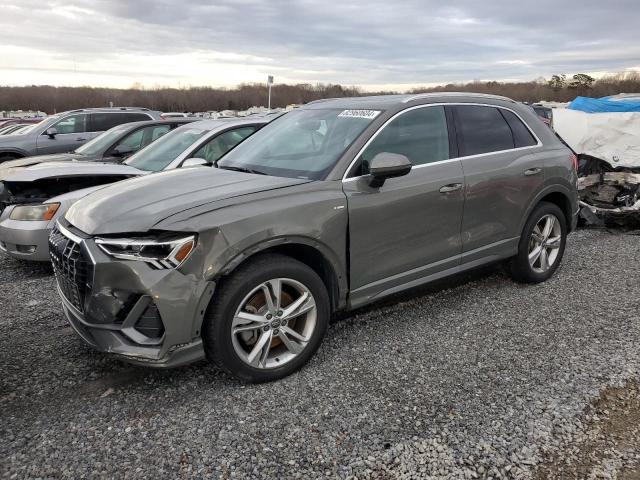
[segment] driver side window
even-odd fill
[[[417,108],[401,114],[384,127],[362,153],[360,157],[360,163],[353,176],[367,175],[369,170],[369,163],[378,153],[387,152],[406,156],[414,166],[426,164],[449,159],[449,139],[445,111],[443,106]]]
[[[201,158],[212,164],[233,148],[239,143],[255,131],[255,127],[246,127],[225,132],[217,136],[208,142],[193,154],[191,158]]]
[[[65,134],[82,133],[87,131],[86,125],[87,115],[85,114],[77,114],[68,116],[55,123],[52,127],[56,129],[58,134]]]

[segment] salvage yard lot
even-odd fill
[[[339,477],[412,478],[429,475],[458,478],[487,475],[519,478],[576,475],[587,471],[617,472],[636,479],[640,459],[636,412],[617,451],[605,445],[598,425],[612,414],[624,428],[626,411],[637,405],[636,384],[640,367],[640,268],[640,235],[583,230],[570,235],[564,262],[557,275],[543,285],[525,286],[512,283],[499,267],[491,267],[403,295],[335,321],[318,353],[304,370],[274,384],[243,385],[205,363],[170,371],[152,371],[118,362],[84,346],[63,318],[49,267],[21,263],[4,257],[0,258],[0,336],[0,477],[189,477]],[[623,385],[627,379],[627,387],[610,394],[614,402],[593,415],[588,404],[605,388]]]

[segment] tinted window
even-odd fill
[[[139,121],[146,121],[151,119],[147,115],[138,113],[106,113],[95,113],[91,114],[92,124],[92,131],[104,131],[122,124]]]
[[[52,126],[54,128],[57,130],[58,134],[65,134],[82,133],[87,131],[86,125],[87,121],[87,116],[84,114],[74,114],[76,115],[71,115],[64,118]]]
[[[526,126],[523,123],[514,113],[508,110],[500,109],[501,113],[507,121],[512,131],[516,148],[536,145],[537,141]]]
[[[409,111],[400,115],[382,129],[361,155],[362,165],[362,171],[355,174],[366,174],[368,170],[368,164],[377,154],[384,152],[400,154],[406,156],[413,165],[419,165],[449,159],[449,145],[448,132],[444,107],[432,107],[420,108]]]
[[[141,121],[147,121],[152,119],[149,115],[141,113],[121,113],[122,121],[122,123],[136,122]]]
[[[92,131],[105,131],[109,129],[122,124],[125,123],[121,115],[116,113],[95,113],[91,115],[92,125]]]
[[[505,150],[514,149],[514,142],[511,129],[498,109],[493,107],[466,105],[455,107],[457,120],[457,127],[460,143],[461,155],[466,156]]]
[[[228,131],[214,138],[208,142],[192,155],[193,158],[201,158],[206,160],[210,163],[214,163],[216,161],[229,151],[244,139],[250,135],[255,131],[256,127],[247,127]]]

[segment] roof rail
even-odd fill
[[[75,109],[67,111],[70,113],[83,112],[96,110],[107,111],[152,111],[145,107],[89,107],[87,108]]]
[[[489,94],[466,92],[445,92],[434,92],[424,93],[413,95],[403,100],[403,103],[407,103],[414,100],[424,98],[431,98],[445,96],[460,96],[460,97],[464,96],[484,98],[488,98],[498,100],[506,101],[516,103],[515,101],[507,97],[497,95]]]
[[[334,98],[326,98],[315,100],[312,101],[307,103],[306,105],[309,105],[318,103],[322,103],[328,101],[337,99],[337,97],[332,97]]]

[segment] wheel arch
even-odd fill
[[[23,158],[28,156],[30,155],[26,152],[22,150],[14,148],[3,148],[1,149],[0,150],[0,158],[4,155],[11,155],[15,157],[13,158]]]
[[[260,255],[275,253],[293,258],[308,266],[318,274],[327,288],[331,303],[332,311],[340,310],[346,306],[347,284],[346,274],[337,257],[330,249],[318,241],[302,237],[290,237],[271,240],[251,246],[229,260],[213,279],[217,282],[222,282],[240,266]]]
[[[526,212],[521,221],[519,228],[519,232],[522,232],[529,217],[535,208],[542,202],[546,202],[551,203],[557,206],[563,211],[568,229],[572,228],[573,207],[571,200],[571,192],[563,186],[558,185],[549,187],[541,191],[530,204]]]

